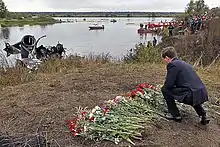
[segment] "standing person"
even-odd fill
[[[148,29],[148,25],[146,23],[145,28],[146,31]]]
[[[192,18],[191,23],[191,34],[194,34],[195,32],[195,26],[196,22],[195,24],[195,20],[196,19]]]
[[[152,46],[152,44],[149,40],[147,43],[147,48],[153,47]]]
[[[201,27],[202,22],[201,17],[198,17],[198,18],[197,22],[198,20],[197,28],[195,28],[199,31]]]
[[[153,46],[155,47],[157,43],[156,37],[153,37]]]
[[[168,28],[169,32],[169,36],[173,36],[173,30],[174,28],[172,24],[170,23]]]
[[[168,119],[171,119],[176,121],[180,121],[183,119],[182,118],[178,109],[176,105],[175,100],[179,101],[178,102],[190,105],[194,108],[196,112],[201,119],[200,124],[204,125],[208,124],[210,120],[206,118],[206,111],[203,109],[202,104],[207,101],[208,101],[208,93],[205,86],[196,72],[191,65],[182,60],[178,59],[177,54],[174,48],[172,47],[167,47],[162,50],[162,54],[161,54],[163,59],[167,64],[167,72],[166,79],[164,85],[161,90],[166,101],[168,109],[168,113],[164,116]]]

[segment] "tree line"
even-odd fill
[[[4,2],[2,1],[4,0],[0,0],[0,18],[6,18],[8,13],[8,10]]]
[[[201,15],[208,14],[220,16],[220,7],[216,7],[216,8],[209,9],[208,5],[206,5],[204,0],[190,0],[190,1],[187,5],[185,9],[185,14],[188,16],[192,16]]]
[[[188,16],[202,15],[206,13],[210,13],[214,15],[220,16],[220,7],[215,7],[217,8],[208,9],[210,8],[206,5],[204,0],[190,0],[190,1],[187,5],[185,9],[185,14]],[[26,15],[28,14],[23,14],[17,13],[9,12],[6,5],[5,4],[3,0],[0,0],[0,18],[16,18],[18,19],[22,17],[27,17]],[[152,13],[152,17],[154,15],[156,15]]]

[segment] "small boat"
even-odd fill
[[[109,21],[112,22],[114,23],[118,21],[114,19],[113,19]]]
[[[104,29],[104,25],[92,24],[94,25],[90,25],[89,28],[90,30],[103,29]]]

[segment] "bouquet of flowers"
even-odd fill
[[[75,136],[80,136],[91,139],[99,141],[100,140],[107,140],[115,142],[117,144],[124,139],[133,144],[135,143],[131,139],[136,139],[140,140],[142,136],[141,134],[147,123],[151,122],[160,118],[161,118],[161,113],[165,110],[166,106],[165,106],[162,94],[160,90],[159,86],[155,86],[144,83],[138,86],[137,90],[130,92],[128,96],[118,96],[111,100],[105,101],[101,106],[97,106],[91,110],[89,110],[86,108],[78,108],[78,110],[75,119],[67,121],[71,132]]]

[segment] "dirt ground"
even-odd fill
[[[73,118],[76,111],[76,107],[82,106],[92,108],[97,105],[99,105],[105,100],[111,99],[118,95],[124,94],[136,88],[141,83],[146,82],[152,84],[162,83],[165,75],[165,65],[150,65],[146,64],[140,65],[106,64],[96,64],[94,65],[86,65],[80,68],[74,68],[68,71],[52,74],[38,74],[38,80],[21,85],[4,87],[0,92],[0,130],[3,134],[14,135],[16,136],[40,133],[46,137],[51,146],[58,147],[96,147],[100,146],[105,147],[116,146],[114,144],[107,142],[96,142],[85,140],[82,138],[73,138],[70,134],[65,121]],[[220,122],[215,114],[209,113],[212,122],[206,127],[198,125],[199,119],[193,110],[189,115],[184,116],[183,122],[177,123],[170,121],[161,121],[152,126],[152,128],[147,129],[142,141],[137,141],[135,146],[140,147],[155,146],[172,147],[176,146],[181,147],[220,147]],[[199,72],[205,83],[206,83],[213,101],[214,97],[220,96],[220,80],[219,76],[220,70],[209,70]],[[130,146],[126,143],[123,143],[118,146]]]

